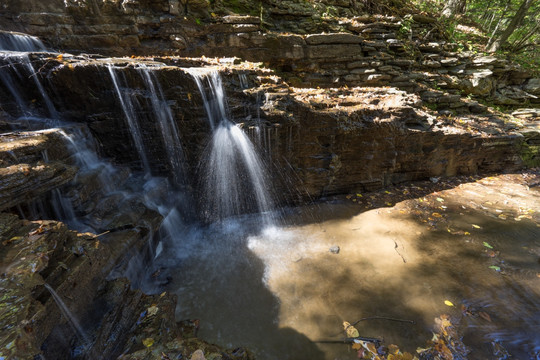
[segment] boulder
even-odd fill
[[[523,90],[530,94],[536,95],[540,95],[540,78],[530,78],[523,87]]]

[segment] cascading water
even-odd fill
[[[144,66],[138,69],[149,91],[152,109],[157,119],[168,158],[172,171],[173,179],[176,185],[183,185],[185,178],[183,166],[184,160],[184,156],[177,126],[174,120],[171,109],[165,100],[162,89],[150,68]]]
[[[264,219],[268,225],[272,222],[269,216],[273,206],[267,183],[263,164],[256,152],[255,148],[249,139],[242,130],[228,119],[223,85],[218,71],[210,69],[191,68],[186,70],[194,77],[200,91],[208,120],[212,130],[212,138],[208,146],[208,157],[202,161],[204,168],[204,215],[208,221],[220,220],[247,212],[258,212],[264,214]]]
[[[49,292],[53,298],[62,314],[72,328],[79,339],[83,344],[84,347],[88,347],[91,343],[90,339],[86,333],[83,329],[78,320],[72,313],[62,299],[56,292],[49,284],[44,284],[44,286]]]
[[[116,93],[120,102],[120,104],[129,127],[130,132],[136,149],[140,158],[143,169],[146,174],[150,174],[150,168],[141,132],[136,114],[136,108],[133,102],[131,94],[129,94],[125,87],[120,88],[120,82],[116,73],[115,68],[109,64],[108,68]],[[125,78],[122,83],[125,83]]]
[[[28,52],[32,52],[45,51],[47,50],[45,46],[41,40],[36,37],[25,34],[13,32],[8,32],[0,31],[0,51],[9,51]]]

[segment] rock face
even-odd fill
[[[257,4],[245,1],[189,1],[185,3],[165,0],[155,1],[140,0],[127,2],[118,0],[54,1],[45,5],[36,0],[9,0],[0,11],[0,28],[23,31],[45,38],[52,47],[72,51],[85,51],[89,48],[98,53],[116,55],[155,55],[160,54],[190,56],[235,56],[250,61],[263,62],[268,66],[278,69],[292,85],[306,87],[347,85],[352,86],[392,86],[407,91],[419,93],[438,109],[464,113],[475,112],[475,106],[461,100],[461,96],[469,95],[492,100],[504,105],[539,104],[537,79],[531,79],[528,73],[505,60],[490,56],[477,56],[470,52],[462,51],[459,44],[449,42],[437,27],[436,19],[417,14],[407,17],[371,15],[359,15],[371,11],[361,3],[317,1],[309,4],[299,0],[281,1],[266,0]],[[232,11],[250,15],[226,15]]]
[[[0,211],[31,200],[41,196],[65,184],[74,178],[77,168],[68,162],[69,154],[61,135],[55,130],[37,132],[9,133],[0,135],[0,186],[2,190],[0,194]]]
[[[104,282],[103,278],[116,266],[128,260],[129,249],[139,248],[148,241],[149,232],[133,231],[119,231],[99,237],[92,234],[82,234],[69,230],[64,224],[54,221],[24,221],[11,214],[0,213],[0,237],[4,240],[1,248],[3,276],[0,280],[0,291],[3,301],[0,319],[3,335],[0,341],[0,355],[7,358],[32,358],[41,354],[48,358],[65,359],[73,357],[71,343],[86,346],[86,355],[92,358],[116,358],[122,354],[122,359],[137,359],[156,349],[153,343],[159,344],[161,354],[187,357],[197,349],[205,349],[207,354],[221,353],[217,348],[194,338],[192,324],[176,324],[174,320],[175,299],[169,295],[148,296],[130,288],[130,284],[125,279]],[[249,353],[244,350],[235,352],[238,356],[231,355],[230,359],[250,359]],[[61,308],[60,301],[68,308],[69,314]],[[84,344],[87,339],[93,340],[92,344]]]
[[[226,88],[232,118],[250,134],[269,164],[281,169],[289,169],[292,180],[274,179],[277,193],[283,194],[283,202],[298,201],[297,194],[289,194],[286,188],[305,189],[304,196],[316,197],[358,190],[372,190],[395,183],[432,177],[514,170],[524,165],[520,155],[521,143],[531,137],[511,130],[513,126],[492,115],[455,118],[440,116],[421,106],[434,101],[452,103],[454,97],[433,92],[415,95],[391,88],[317,89],[290,88],[268,70],[256,68],[251,63],[227,64],[211,61],[205,64],[220,69]],[[171,175],[171,170],[166,158],[166,147],[148,101],[151,95],[141,75],[140,66],[151,68],[177,121],[187,168],[188,184],[197,189],[199,185],[197,170],[211,135],[198,89],[187,68],[204,64],[199,61],[180,58],[162,58],[165,63],[108,59],[129,88],[135,89],[140,107],[137,116],[154,175]],[[58,95],[52,100],[66,117],[87,124],[102,145],[104,154],[118,163],[139,167],[140,162],[108,70],[108,63],[101,60],[75,57],[58,60],[44,55],[41,67],[47,91]],[[263,139],[254,130],[259,126]]]

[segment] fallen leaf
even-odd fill
[[[431,216],[439,218],[443,216],[439,213],[435,212],[431,214],[433,215]]]
[[[378,355],[377,349],[375,345],[374,344],[370,342],[366,342],[365,344],[364,342],[364,347],[372,353],[372,354],[377,355]]]
[[[153,316],[156,315],[159,309],[157,306],[153,305],[151,306],[147,309],[148,313],[149,316]]]
[[[152,338],[146,338],[142,340],[143,345],[146,347],[151,347],[154,343],[154,339]]]
[[[413,355],[407,352],[404,352],[402,358],[404,360],[413,360]]]
[[[501,269],[499,266],[496,266],[492,265],[494,266],[489,266],[489,268],[494,270],[498,272],[502,270]]]
[[[477,229],[481,229],[481,227],[475,224],[472,224],[472,227]]]
[[[198,349],[192,355],[190,359],[191,360],[206,360],[206,359],[202,350]]]
[[[362,349],[362,345],[359,343],[353,343],[352,348],[352,349],[357,350],[358,350]]]
[[[348,322],[344,321],[346,322],[343,322],[344,330],[346,331],[347,337],[354,338],[358,337],[360,336],[358,330]]]
[[[483,244],[484,246],[490,249],[493,249],[493,247],[488,243],[484,241]]]
[[[479,312],[478,315],[489,322],[492,322],[491,317],[485,312]]]
[[[444,199],[439,197],[438,197],[435,199],[439,202],[444,202]]]
[[[452,301],[446,300],[444,301],[445,305],[452,307],[455,305],[451,302]]]

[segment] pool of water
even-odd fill
[[[171,281],[166,288],[178,295],[177,319],[200,319],[199,338],[225,346],[246,346],[256,354],[258,359],[356,359],[358,354],[349,345],[337,342],[344,337],[343,321],[353,322],[369,316],[408,320],[415,323],[378,319],[360,321],[356,326],[361,336],[378,338],[412,353],[431,339],[435,319],[445,313],[457,327],[469,352],[467,359],[503,359],[506,352],[519,359],[536,358],[540,351],[540,232],[538,217],[539,191],[508,180],[488,178],[382,208],[365,210],[349,197],[286,211],[282,225],[260,229],[258,216],[248,216],[205,227],[185,226],[173,245],[167,246],[157,262],[167,268]]]

